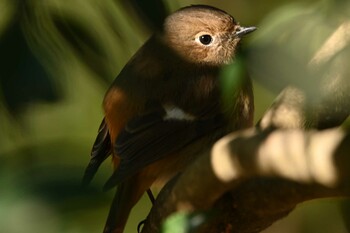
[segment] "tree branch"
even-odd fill
[[[333,129],[320,132],[314,131],[304,132],[300,130],[284,130],[256,132],[250,130],[229,135],[217,142],[210,153],[201,157],[196,161],[179,177],[165,188],[166,192],[161,193],[147,220],[159,223],[172,213],[178,211],[187,211],[191,212],[205,210],[215,205],[220,209],[219,218],[211,221],[219,221],[223,215],[228,214],[229,222],[221,223],[226,227],[232,224],[236,229],[231,232],[249,232],[253,229],[260,229],[257,232],[272,224],[275,220],[286,215],[300,202],[314,198],[349,195],[348,183],[350,179],[350,158],[347,153],[350,149],[350,135],[338,129]],[[215,202],[228,191],[233,195],[225,198],[226,206],[230,203],[231,210],[227,212],[227,208]],[[160,226],[156,224],[146,225],[143,232],[158,232]],[[203,176],[205,176],[205,182],[194,186]],[[211,232],[206,227],[202,232]],[[228,198],[231,202],[226,202]],[[258,216],[259,221],[255,221]]]

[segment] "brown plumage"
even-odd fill
[[[232,103],[224,105],[219,78],[220,68],[233,60],[237,46],[242,36],[256,29],[254,27],[242,28],[227,12],[208,6],[197,5],[183,8],[169,16],[164,23],[163,31],[155,33],[139,50],[124,67],[107,92],[103,103],[105,114],[91,156],[91,160],[84,177],[84,183],[89,183],[98,167],[111,153],[115,170],[105,186],[105,190],[118,186],[116,195],[112,204],[104,232],[122,232],[131,209],[147,189],[155,182],[169,178],[181,170],[194,158],[210,148],[215,141],[229,132],[251,126],[253,119],[253,94],[250,80],[246,77],[231,77],[239,80],[238,84],[232,92]]]

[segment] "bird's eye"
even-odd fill
[[[202,35],[199,37],[199,41],[204,45],[209,45],[212,41],[212,37],[210,35],[206,34],[207,35]]]

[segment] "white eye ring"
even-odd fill
[[[200,45],[208,46],[212,44],[214,40],[214,37],[208,33],[201,33],[196,36],[196,42],[202,44]]]

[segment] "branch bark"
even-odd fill
[[[261,132],[250,130],[229,135],[217,142],[210,153],[201,157],[196,161],[180,176],[165,187],[166,192],[161,192],[148,218],[149,222],[154,224],[146,224],[143,232],[159,232],[159,223],[172,213],[178,211],[196,212],[206,210],[214,205],[220,213],[216,218],[210,219],[211,223],[199,232],[225,232],[226,227],[231,228],[230,232],[258,232],[272,224],[275,220],[285,216],[300,202],[316,198],[349,195],[350,165],[350,158],[348,154],[350,147],[350,135],[339,129],[332,129],[324,131],[281,130]],[[201,182],[201,185],[192,185],[200,181],[205,175],[205,182]],[[224,226],[225,229],[218,230],[217,226]],[[232,194],[224,196],[228,191]],[[211,231],[213,226],[216,231]]]

